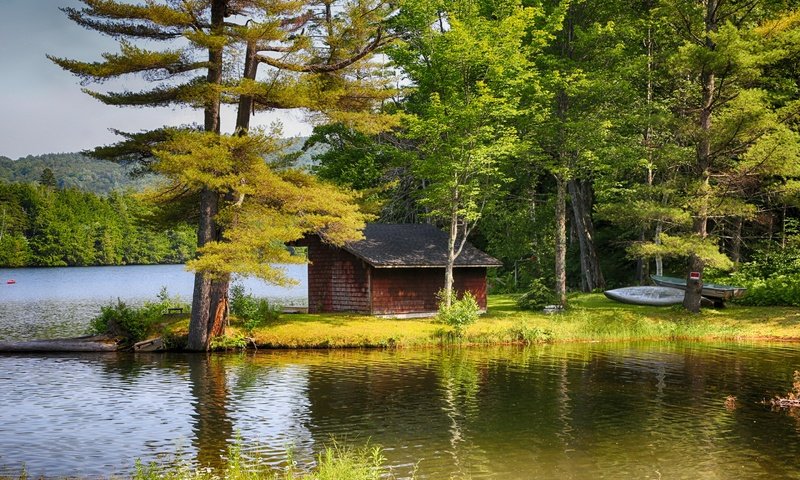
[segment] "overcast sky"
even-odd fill
[[[64,6],[80,6],[78,0],[0,0],[0,108],[0,156],[15,158],[46,153],[74,152],[113,142],[117,139],[108,129],[112,128],[133,132],[165,125],[177,125],[191,123],[202,123],[202,112],[189,109],[149,108],[125,108],[106,106],[83,93],[77,78],[53,64],[46,58],[45,54],[90,61],[99,59],[100,52],[119,50],[113,40],[98,33],[86,30],[72,23],[58,8]],[[254,123],[266,125],[278,119],[284,124],[284,136],[308,135],[311,129],[299,111],[270,116],[262,113]],[[234,115],[223,113],[223,128],[232,129]],[[113,85],[126,89],[126,80]]]

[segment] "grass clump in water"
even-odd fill
[[[156,463],[145,464],[137,461],[131,480],[322,480],[364,480],[395,479],[390,470],[384,465],[386,460],[380,447],[367,445],[360,447],[349,446],[334,441],[316,456],[316,463],[306,468],[300,467],[295,460],[291,449],[287,453],[286,467],[275,467],[267,464],[258,457],[250,458],[244,456],[241,441],[228,448],[226,467],[218,471],[206,468],[195,468],[183,462],[164,465]]]

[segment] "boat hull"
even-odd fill
[[[684,290],[670,287],[658,286],[634,286],[605,291],[604,294],[607,298],[624,303],[637,305],[660,306],[665,306],[678,304],[682,303],[685,294]]]
[[[704,283],[701,294],[704,297],[716,300],[727,300],[740,297],[746,292],[746,288],[725,285],[721,285],[710,283]],[[674,277],[670,277],[651,275],[651,278],[656,285],[660,286],[676,288],[686,290],[686,280]]]

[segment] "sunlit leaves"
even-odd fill
[[[352,195],[299,170],[274,168],[264,158],[279,151],[283,146],[275,132],[250,131],[248,135],[218,135],[213,132],[185,131],[172,131],[168,140],[160,144],[155,151],[157,159],[153,169],[194,191],[208,188],[220,193],[224,201],[214,220],[223,228],[223,239],[209,242],[199,249],[200,256],[188,264],[188,268],[205,272],[216,277],[232,273],[254,275],[275,283],[286,283],[284,275],[269,264],[301,262],[306,259],[292,256],[284,245],[298,239],[308,232],[314,232],[330,243],[339,244],[359,238],[366,217],[360,213]]]
[[[733,268],[733,262],[720,251],[715,239],[703,238],[694,235],[674,236],[663,234],[660,237],[661,244],[649,243],[637,243],[629,249],[629,254],[636,258],[653,258],[657,256],[677,258],[684,258],[695,254],[707,266],[724,270],[729,270]]]

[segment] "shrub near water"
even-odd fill
[[[240,320],[242,326],[248,335],[252,335],[254,329],[264,326],[279,319],[280,313],[280,309],[262,298],[255,298],[252,294],[246,293],[244,286],[240,284],[234,284],[230,290],[230,312]]]
[[[707,280],[717,283],[741,286],[747,289],[745,296],[734,301],[739,304],[757,306],[800,306],[800,237],[791,237],[784,248],[767,248],[757,251],[753,254],[752,261],[741,264],[738,271],[729,276],[711,270],[706,276]]]
[[[181,308],[185,311],[189,310],[188,304],[183,303],[179,297],[170,297],[163,287],[156,302],[146,302],[138,307],[132,307],[120,300],[115,304],[101,307],[101,314],[92,320],[90,326],[92,333],[99,334],[108,334],[112,336],[122,338],[124,343],[129,345],[146,339],[155,327],[163,322],[165,313],[171,308]]]
[[[462,336],[465,328],[476,322],[479,316],[480,308],[474,296],[469,292],[465,292],[461,299],[452,299],[450,307],[445,307],[444,302],[440,303],[439,310],[436,318],[440,322],[452,327],[455,335],[458,337]]]
[[[546,306],[555,303],[555,295],[553,291],[545,285],[542,279],[537,278],[537,279],[532,280],[528,291],[517,299],[517,305],[520,309],[527,310],[541,310]]]

